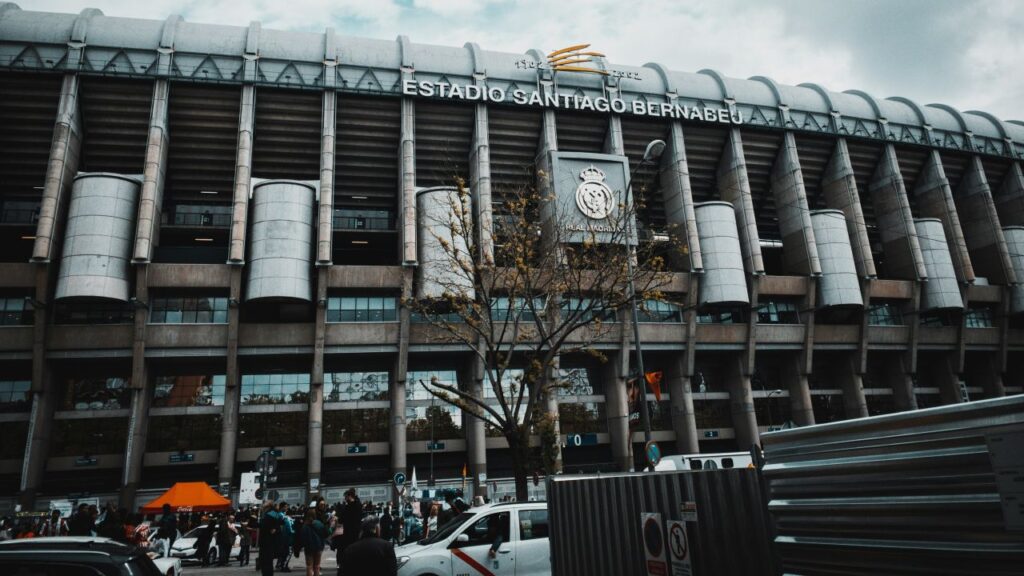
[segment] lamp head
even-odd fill
[[[666,148],[666,144],[663,140],[655,139],[648,143],[644,153],[643,161],[649,161],[658,160]]]

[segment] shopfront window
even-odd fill
[[[63,406],[63,410],[108,410],[129,408],[131,400],[128,379],[119,377],[84,377],[66,379]]]
[[[155,378],[152,406],[158,407],[223,406],[226,379],[224,375],[178,375],[176,376],[159,376]]]
[[[277,373],[273,374],[251,374],[242,376],[241,389],[241,405],[288,404],[304,404],[308,402],[310,379],[309,374],[301,373]]]
[[[325,374],[324,380],[325,388],[325,400],[329,402],[368,401],[377,401],[388,400],[389,377],[388,372],[342,372]]]

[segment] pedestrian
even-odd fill
[[[67,523],[61,516],[60,510],[54,509],[46,522],[43,526],[40,532],[40,535],[45,536],[67,536],[69,532]]]
[[[340,507],[338,514],[338,519],[343,531],[335,546],[337,550],[338,576],[342,575],[346,569],[343,564],[344,550],[358,540],[362,516],[362,506],[354,489],[350,488],[344,494],[345,502]],[[352,574],[360,574],[357,572],[348,572]]]
[[[195,558],[200,561],[202,566],[208,566],[210,562],[210,548],[216,533],[216,521],[211,517],[206,526],[201,528],[196,540],[195,554]]]
[[[277,545],[278,532],[280,532],[282,523],[271,502],[267,502],[261,512],[258,531],[258,544],[259,554],[257,562],[263,576],[272,576],[274,571],[274,562]]]
[[[230,560],[230,554],[237,535],[237,530],[234,526],[234,516],[229,514],[228,516],[221,519],[217,526],[216,539],[218,550],[218,566],[227,566]]]
[[[68,526],[70,536],[91,536],[94,525],[91,515],[89,511],[89,506],[85,504],[80,504],[76,513],[71,519]]]
[[[393,539],[393,534],[394,524],[391,512],[390,503],[383,511],[380,516],[380,525],[381,537],[387,541],[391,542]]]
[[[439,511],[440,505],[436,503],[433,503],[430,508],[429,515],[424,524],[425,531],[424,532],[424,538],[429,538],[437,531],[439,523]]]
[[[397,576],[397,560],[393,545],[378,536],[378,522],[375,517],[369,516],[361,522],[360,539],[345,549],[344,557],[344,565],[348,574],[357,574],[361,576]]]
[[[118,540],[123,540],[124,532],[124,524],[112,503],[108,503],[105,509],[102,520],[96,528],[97,535],[103,537]]]
[[[302,525],[296,536],[294,551],[296,558],[301,550],[305,553],[306,576],[320,576],[322,555],[327,538],[327,530],[323,523],[318,519],[315,508],[311,508],[306,511]]]
[[[240,544],[240,548],[238,558],[240,566],[248,566],[250,558],[250,552],[253,536],[252,530],[250,526],[253,520],[246,510],[244,517],[241,520],[238,531]]]
[[[293,541],[294,531],[293,521],[288,514],[289,509],[287,503],[282,502],[277,505],[277,513],[281,522],[281,529],[278,534],[276,558],[277,559],[276,566],[279,571],[284,572],[291,572],[289,565]]]

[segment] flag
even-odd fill
[[[462,469],[462,477],[465,479],[467,476],[467,466],[464,462],[464,465]]]
[[[660,370],[656,372],[649,372],[645,374],[645,379],[655,396],[657,401],[661,402],[661,383],[663,374]]]
[[[411,477],[411,488],[414,493],[417,489],[417,477],[416,470],[415,466],[414,466]]]

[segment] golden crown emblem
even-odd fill
[[[607,71],[587,66],[586,64],[593,62],[593,57],[604,57],[604,54],[594,51],[583,51],[591,46],[589,44],[579,44],[556,50],[548,54],[548,64],[552,70],[591,73],[603,75],[609,75]]]

